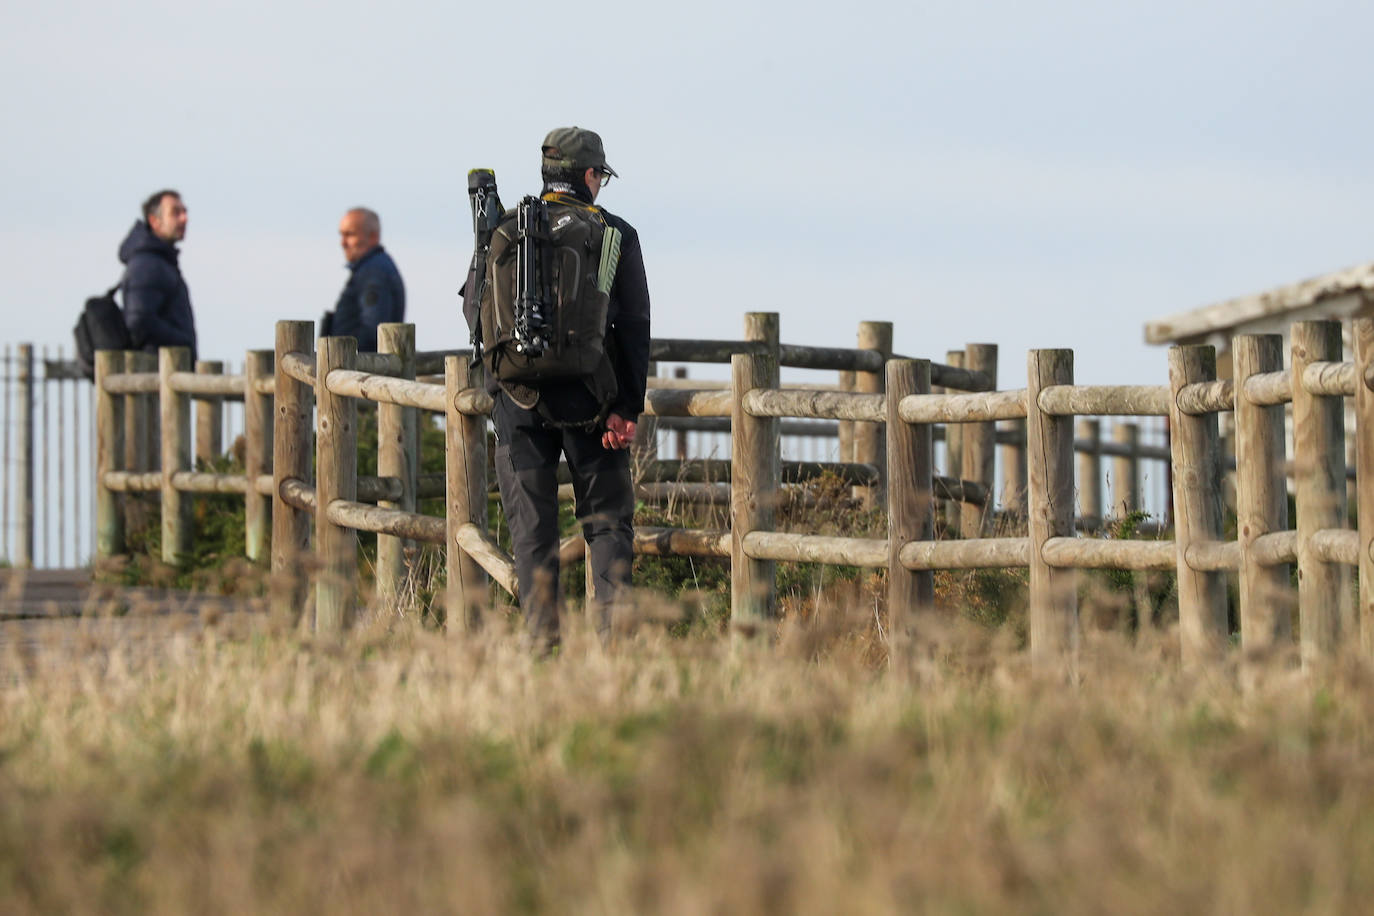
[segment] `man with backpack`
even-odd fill
[[[559,643],[558,466],[560,455],[566,457],[595,591],[596,626],[604,641],[610,635],[612,606],[631,582],[634,499],[628,452],[644,402],[649,357],[650,304],[639,238],[630,223],[594,205],[600,191],[617,174],[607,163],[600,136],[589,130],[572,127],[552,130],[542,143],[543,194],[523,200],[518,215],[507,213],[494,233],[483,276],[469,275],[464,314],[477,315],[474,328],[495,402],[492,415],[497,439],[495,462],[502,504],[511,534],[522,608],[531,638],[544,651]]]
[[[190,348],[193,362],[196,356],[196,333],[189,291],[179,267],[179,252],[175,244],[184,239],[188,221],[188,212],[178,191],[168,189],[155,192],[142,204],[143,219],[135,223],[119,248],[119,258],[126,266],[123,282],[124,318],[134,348],[152,352],[163,346],[183,346]]]

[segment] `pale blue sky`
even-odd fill
[[[860,319],[893,320],[900,352],[937,358],[971,340],[1002,345],[1001,387],[1022,387],[1027,348],[1072,347],[1084,383],[1163,383],[1164,353],[1140,342],[1145,320],[1361,262],[1374,256],[1366,220],[1374,195],[1368,171],[1371,7],[1350,3],[799,3],[758,6],[709,1],[679,5],[506,3],[487,9],[409,2],[53,2],[0,10],[0,116],[5,126],[0,257],[11,302],[4,341],[67,345],[79,302],[117,278],[116,248],[150,190],[179,187],[192,213],[183,256],[205,357],[239,361],[245,348],[270,347],[276,318],[313,319],[332,304],[345,278],[335,227],[347,206],[373,206],[404,276],[422,350],[461,345],[467,339],[454,293],[472,248],[464,177],[471,166],[494,167],[507,201],[537,188],[537,144],[550,127],[576,123],[602,132],[611,164],[622,174],[601,200],[641,230],[659,336],[736,338],[745,310],[779,310],[786,342],[848,346]]]

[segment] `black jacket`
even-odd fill
[[[403,282],[395,263],[382,246],[378,245],[365,254],[357,262],[348,264],[351,274],[335,306],[330,332],[331,336],[350,336],[356,338],[358,352],[374,352],[377,348],[377,326],[382,323],[403,321],[405,312],[405,292]]]
[[[119,248],[119,258],[126,268],[122,284],[124,300],[124,316],[135,348],[153,352],[163,346],[184,346],[190,348],[193,362],[196,357],[197,340],[189,291],[179,268],[177,247],[154,234],[146,221],[137,221]]]

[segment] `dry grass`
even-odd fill
[[[702,636],[676,640],[649,626],[606,652],[575,626],[560,657],[536,661],[500,626],[469,640],[392,624],[332,645],[274,632],[232,614],[213,627],[168,631],[155,648],[91,634],[71,646],[10,647],[0,666],[0,909],[7,913],[565,912],[570,913],[962,913],[1359,912],[1374,892],[1374,676],[1354,659],[1305,680],[1283,658],[1253,671],[1181,675],[1169,639],[1132,647],[1115,634],[1092,636],[1082,648],[1077,686],[1036,682],[1000,636],[968,626],[929,632],[901,671],[876,664],[865,611],[820,613],[784,626],[770,646]]]

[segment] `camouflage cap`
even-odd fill
[[[616,177],[620,177],[606,162],[602,140],[597,133],[574,126],[554,129],[547,134],[542,145],[542,151],[545,162],[561,168],[582,168],[593,167]]]

